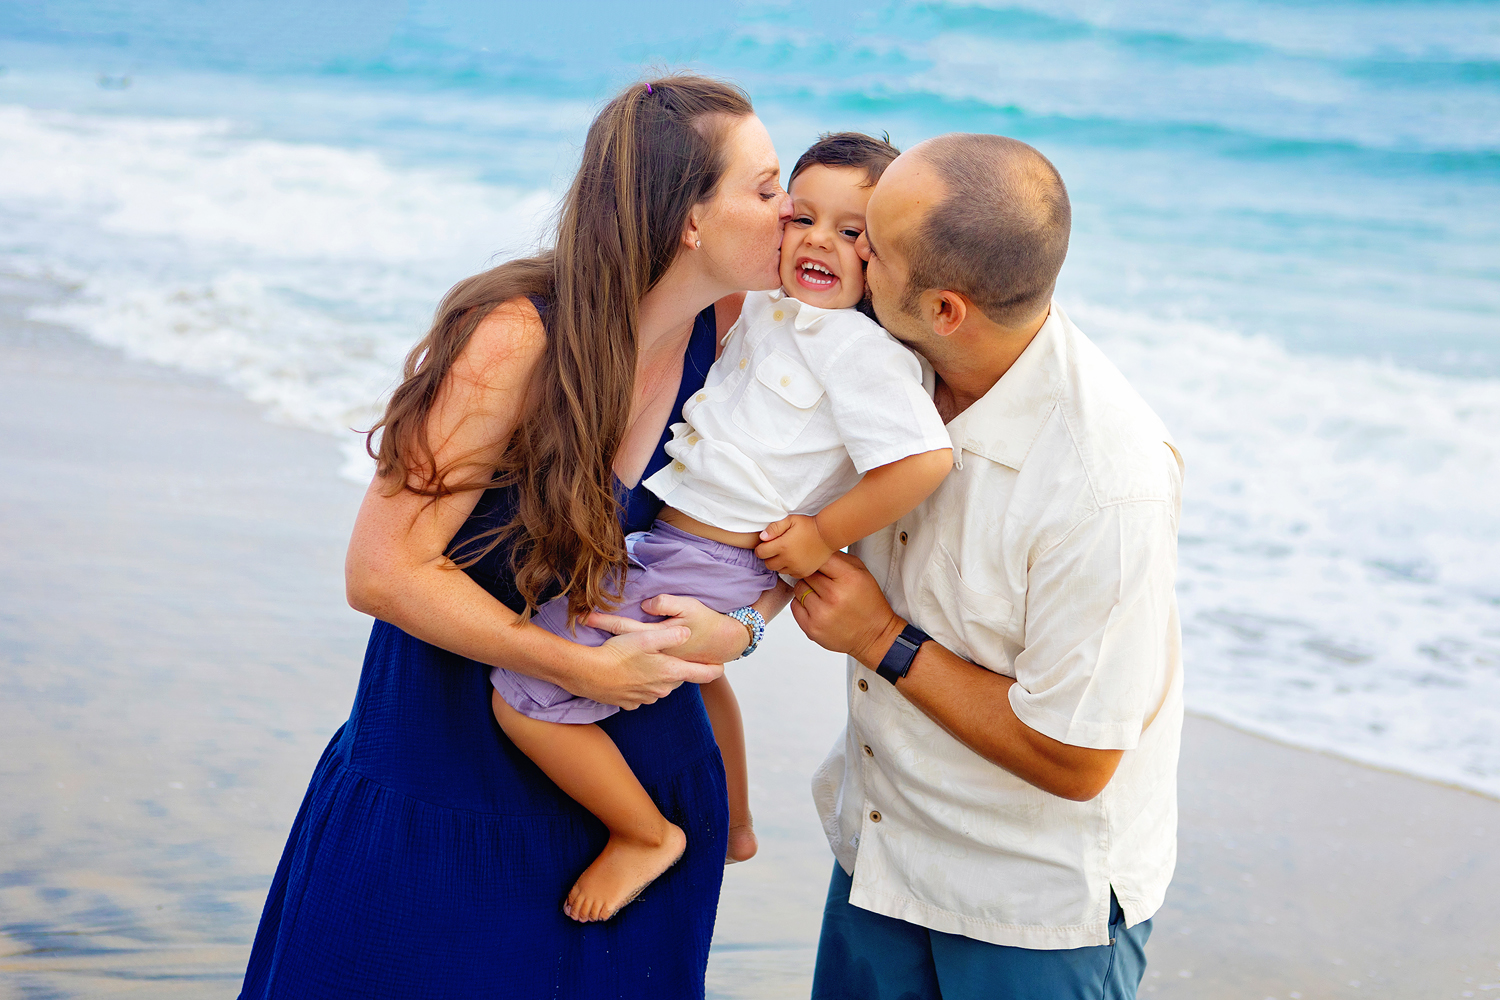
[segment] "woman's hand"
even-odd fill
[[[664,629],[687,630],[686,637],[657,647],[680,659],[699,664],[722,664],[740,657],[749,642],[749,631],[738,621],[712,610],[694,598],[661,595],[642,602],[642,609],[649,614],[665,617],[665,621],[653,623],[642,622],[622,616],[593,611],[584,620],[584,624],[612,632],[619,638],[656,633]]]
[[[569,689],[571,693],[630,710],[659,700],[684,682],[707,683],[723,675],[721,663],[699,663],[680,658],[674,649],[690,641],[691,633],[684,626],[665,623],[650,625],[631,621],[640,628],[617,635],[592,651],[597,659],[585,670],[579,672]]]

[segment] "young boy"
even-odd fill
[[[692,597],[745,623],[754,649],[765,623],[749,604],[776,584],[776,573],[799,579],[816,572],[832,553],[905,515],[936,489],[951,467],[951,440],[925,388],[917,359],[857,308],[864,295],[863,263],[856,252],[871,188],[898,151],[887,142],[855,133],[825,135],[796,161],[788,186],[794,205],[781,248],[781,290],[749,294],[702,389],[685,406],[666,449],[674,461],[644,482],[666,504],[652,530],[627,537],[629,558],[620,613],[646,620],[639,602],[663,593]],[[493,709],[504,731],[556,784],[604,823],[611,835],[602,853],[579,877],[563,908],[578,921],[607,920],[678,859],[687,843],[683,831],[662,816],[598,722],[618,709],[570,695],[554,685],[498,668],[492,671]],[[748,805],[748,781],[738,708],[726,677],[702,686],[702,695],[725,760],[731,822],[728,861],[745,860],[757,850]],[[544,604],[533,621],[552,632],[593,646],[610,638],[606,631],[569,625],[565,600]]]

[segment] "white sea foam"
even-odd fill
[[[1292,354],[1267,340],[1189,322],[1167,322],[1076,302],[1071,314],[1104,347],[1172,428],[1189,462],[1180,573],[1192,708],[1266,734],[1500,795],[1500,516],[1493,498],[1500,457],[1500,382],[1443,378],[1355,359]],[[454,279],[482,267],[494,252],[530,243],[553,194],[488,185],[462,174],[398,166],[372,152],[242,137],[228,123],[127,119],[0,107],[0,267],[72,281],[78,294],[46,314],[135,355],[224,379],[284,419],[344,436],[352,476],[369,475],[358,441],[346,428],[367,426],[437,299]]]
[[[1500,508],[1493,500],[1500,460],[1500,381],[1451,379],[1362,360],[1290,354],[1273,342],[1187,322],[1164,323],[1080,303],[1070,313],[1096,338],[1172,429],[1189,463],[1178,576],[1189,670],[1188,703],[1192,709],[1292,742],[1500,795]]]
[[[8,268],[65,280],[78,288],[71,300],[41,312],[135,356],[222,378],[284,419],[344,435],[350,454],[349,474],[367,479],[369,469],[349,428],[368,426],[437,299],[455,278],[481,269],[493,255],[531,245],[552,198],[547,192],[486,185],[459,174],[392,166],[373,152],[245,138],[223,122],[125,119],[0,107],[0,254]]]

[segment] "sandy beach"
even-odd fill
[[[26,306],[61,294],[47,285],[7,278],[0,283],[0,455],[8,472],[0,486],[0,730],[0,997],[233,997],[271,873],[315,760],[352,701],[368,622],[344,604],[340,563],[361,488],[336,476],[341,454],[334,439],[268,421],[257,407],[219,385],[123,358],[62,328],[26,320]],[[1179,872],[1154,928],[1143,995],[1166,998],[1500,997],[1500,801],[1258,739],[1201,717],[1189,717],[1182,752]],[[807,793],[808,778],[841,726],[841,659],[811,646],[788,619],[773,627],[763,652],[730,670],[746,712],[761,855],[728,871],[710,973],[710,997],[806,997],[830,858]]]

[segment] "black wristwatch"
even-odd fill
[[[930,640],[930,636],[912,624],[908,623],[892,644],[876,669],[876,673],[893,685],[906,676],[922,644]]]

